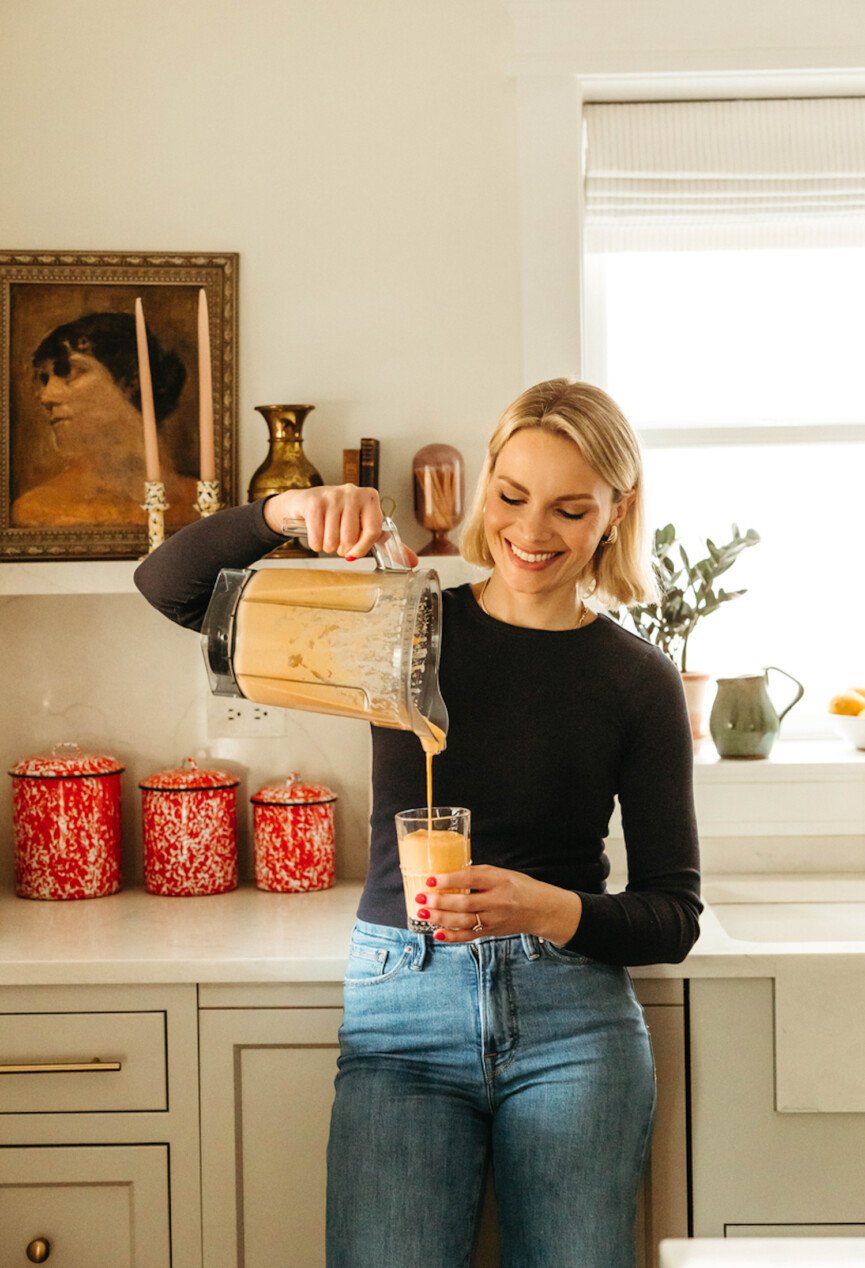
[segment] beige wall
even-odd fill
[[[436,439],[465,443],[466,433],[482,432],[520,386],[514,91],[508,76],[510,25],[504,0],[436,0],[436,4],[382,0],[97,0],[75,7],[60,0],[4,0],[0,5],[0,247],[49,249],[232,250],[240,252],[240,467],[242,490],[266,450],[264,422],[252,411],[256,403],[283,400],[316,402],[308,427],[308,453],[328,480],[341,475],[341,450],[366,434],[382,438],[383,487],[397,498],[411,530],[406,471],[419,444]]]

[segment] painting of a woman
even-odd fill
[[[15,492],[11,505],[11,523],[14,528],[62,527],[86,522],[99,527],[140,527],[144,474],[144,447],[134,318],[131,312],[91,312],[56,327],[42,339],[32,355],[34,387],[50,436],[49,451],[56,455],[56,471]],[[169,419],[177,404],[187,376],[182,359],[147,331],[157,426]],[[194,519],[195,479],[176,470],[169,449],[160,439],[160,462],[169,507],[165,526],[171,530]]]

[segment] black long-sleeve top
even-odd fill
[[[472,860],[521,872],[580,894],[583,909],[579,926],[566,948],[618,966],[681,962],[697,938],[700,911],[698,850],[692,786],[693,748],[679,672],[658,649],[603,615],[580,630],[550,631],[511,626],[483,613],[467,584],[444,592],[440,679],[450,721],[446,750],[433,761],[436,804],[465,805],[472,811]],[[262,502],[223,511],[179,531],[137,567],[134,580],[147,599],[173,621],[199,630],[220,568],[249,566],[284,540],[265,525]],[[406,920],[393,817],[396,811],[425,804],[425,765],[420,743],[409,733],[373,726],[373,796],[370,861],[358,914],[363,920],[405,928]],[[622,893],[604,892],[610,865],[603,847],[616,796],[620,803],[628,864],[627,889]]]

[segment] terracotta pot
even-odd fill
[[[237,777],[220,770],[201,770],[192,758],[186,758],[181,767],[156,773],[141,781],[143,817],[145,886],[149,892],[165,896],[206,896],[233,890],[237,886],[236,797]]]
[[[681,675],[685,693],[692,736],[696,750],[700,745],[707,733],[704,726],[707,688],[710,678],[710,674],[688,671],[682,671]]]
[[[120,775],[124,767],[109,755],[82,752],[76,744],[57,744],[50,752],[22,760],[8,772],[13,778],[13,820],[16,845],[16,893],[21,897],[37,899],[78,899],[108,896],[121,888]]]
[[[255,879],[258,889],[280,892],[301,892],[325,889],[333,886],[335,857],[334,834],[334,804],[337,796],[325,786],[304,783],[292,773],[283,783],[261,787],[252,797],[255,847]]]

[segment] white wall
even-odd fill
[[[368,434],[382,439],[382,488],[399,502],[397,516],[410,542],[422,540],[411,516],[408,473],[413,452],[433,439],[461,447],[475,476],[484,437],[499,411],[524,385],[520,233],[535,205],[550,216],[563,189],[519,190],[515,68],[528,76],[540,68],[523,41],[515,57],[510,6],[503,0],[101,0],[73,8],[59,0],[0,0],[0,247],[9,249],[234,250],[240,253],[239,441],[241,493],[265,451],[265,426],[252,407],[262,401],[307,400],[318,405],[307,427],[307,451],[328,481],[339,477],[341,450]],[[340,792],[340,874],[363,875],[367,737],[360,724],[306,718],[279,744],[242,745],[231,753],[205,740],[203,679],[195,640],[127,598],[7,599],[0,604],[4,722],[0,755],[5,766],[51,740],[79,739],[117,752],[130,762],[125,811],[130,876],[138,873],[136,778],[196,750],[241,771],[246,792],[290,766]],[[566,60],[571,67],[576,46],[583,72],[806,66],[817,44],[821,66],[851,64],[845,26],[862,11],[857,3],[737,4],[732,12],[706,0],[574,0],[574,5],[514,4],[518,31],[534,22],[542,61],[549,54],[549,14],[569,20]],[[0,797],[0,873],[11,874],[8,786]],[[553,372],[571,372],[579,350],[561,347]]]

